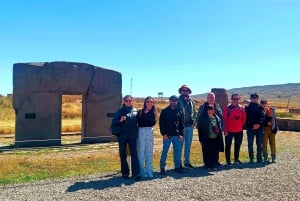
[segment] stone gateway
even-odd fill
[[[15,110],[16,117],[15,132],[15,147],[30,146],[54,146],[61,145],[62,95],[82,95],[82,143],[88,143],[114,141],[115,137],[110,134],[109,127],[111,120],[111,114],[117,110],[121,105],[122,99],[122,80],[121,73],[111,70],[84,63],[66,62],[47,62],[43,63],[18,63],[13,65],[13,106]]]

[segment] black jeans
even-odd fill
[[[209,139],[209,138],[202,143],[203,161],[206,168],[214,168],[216,165],[218,161],[219,150],[218,149],[218,143],[217,139]]]
[[[233,138],[234,138],[234,160],[239,160],[239,155],[240,149],[243,139],[243,131],[239,131],[241,132],[234,133],[230,132],[229,131],[227,136],[225,136],[225,152],[226,162],[229,163],[230,161],[231,150],[231,146]]]
[[[121,164],[121,170],[122,176],[129,176],[129,168],[127,160],[127,151],[126,153],[127,144],[128,144],[130,152],[131,158],[131,164],[132,176],[134,177],[139,175],[140,174],[140,170],[137,152],[137,140],[135,139],[126,139],[119,137],[118,136],[119,152]]]

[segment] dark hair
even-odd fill
[[[208,110],[214,110],[214,106],[212,105],[207,105],[206,108]]]
[[[267,102],[268,101],[264,99],[260,101],[260,104],[266,104]]]
[[[130,98],[132,100],[133,99],[131,95],[125,95],[123,98],[124,102],[127,98]]]
[[[232,99],[236,96],[240,97],[241,96],[237,93],[233,93],[231,96],[231,100]]]
[[[152,99],[154,104],[154,98],[150,96],[147,96],[144,101],[143,109],[147,108],[146,107],[146,104],[149,99]],[[153,105],[151,110],[154,110],[155,108],[155,106]]]

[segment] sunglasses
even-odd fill
[[[126,100],[124,101],[126,102],[132,102],[132,100],[128,99]]]
[[[153,103],[153,101],[146,101],[146,103]]]
[[[189,90],[180,90],[183,92],[189,92]]]
[[[234,98],[231,100],[239,100],[239,98]]]

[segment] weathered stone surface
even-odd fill
[[[300,121],[295,119],[282,118],[278,118],[278,124],[279,130],[286,131],[295,131],[299,132],[300,130]]]
[[[83,95],[83,108],[82,113],[83,117],[82,124],[82,142],[97,142],[112,141],[116,139],[109,133],[109,127],[111,120],[107,114],[115,112],[121,105],[122,96],[121,92],[122,88],[122,81],[121,74],[115,71],[83,63],[65,62],[52,62],[48,63],[20,63],[14,64],[13,73],[13,105],[16,112],[16,130],[15,134],[16,146],[36,146],[61,145],[61,103],[62,95],[71,94]]]

